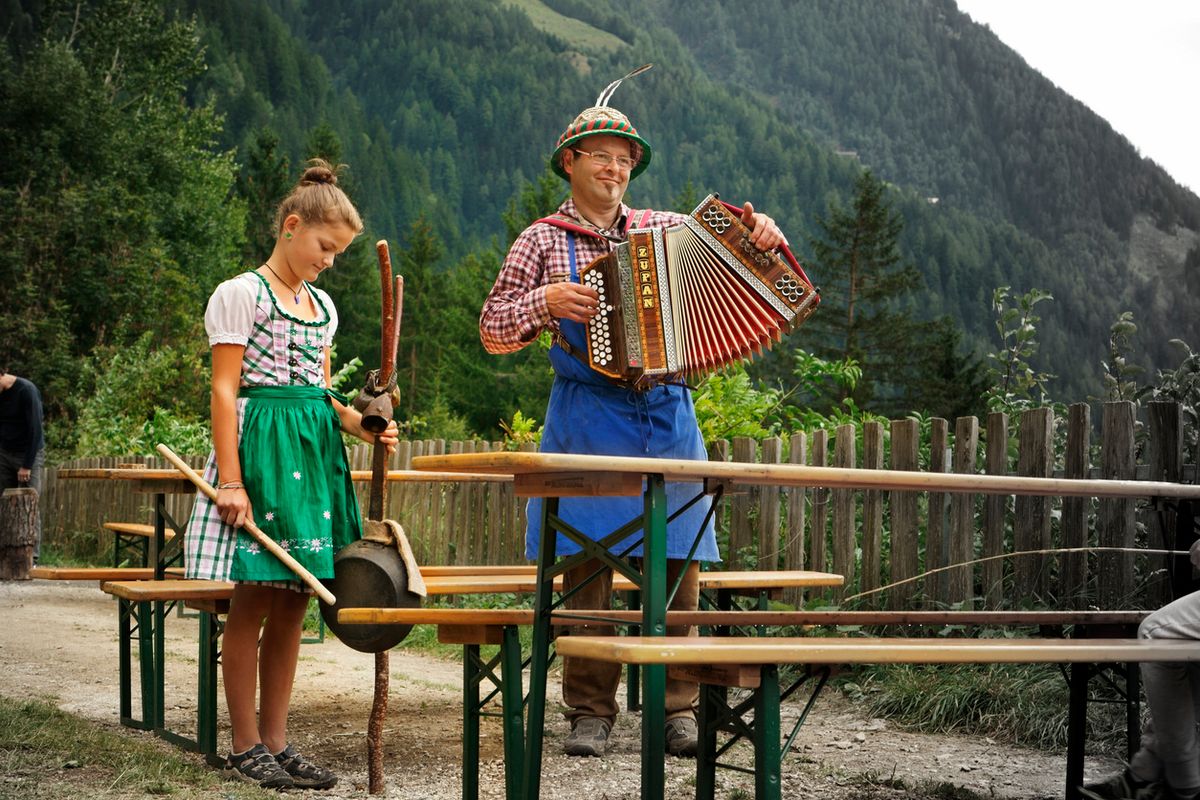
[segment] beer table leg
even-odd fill
[[[501,647],[501,698],[503,717],[505,763],[506,800],[519,800],[521,775],[518,768],[523,762],[524,751],[523,730],[522,654],[518,628],[514,626],[504,626]]]
[[[647,475],[644,499],[644,540],[643,544],[644,570],[642,588],[642,628],[644,636],[666,636],[666,498],[664,477],[660,475]],[[665,783],[664,755],[665,751],[665,711],[666,667],[663,663],[644,666],[643,672],[641,797],[656,798],[664,797]]]
[[[557,534],[549,525],[550,519],[558,513],[558,498],[546,497],[542,502],[541,535],[535,596],[535,614],[532,637],[525,761],[524,796],[527,800],[537,800],[540,792],[540,779],[545,718],[546,692],[550,637],[550,623],[553,600],[553,568],[556,557]]]

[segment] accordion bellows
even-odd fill
[[[760,353],[809,316],[819,303],[819,295],[798,264],[790,265],[776,253],[759,251],[749,240],[749,228],[715,195],[708,196],[680,226],[664,229],[632,229],[627,240],[580,271],[580,281],[600,293],[599,312],[587,325],[587,361],[593,369],[611,378],[636,383],[672,375],[696,376]]]

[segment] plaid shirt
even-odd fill
[[[617,220],[611,228],[598,231],[607,241],[591,236],[579,235],[546,223],[536,223],[527,228],[512,245],[481,311],[480,322],[481,339],[487,351],[494,354],[514,352],[528,345],[545,329],[558,330],[558,320],[551,317],[545,298],[545,288],[549,283],[566,279],[570,272],[569,235],[575,235],[577,271],[610,251],[614,245],[625,240],[627,219],[631,213],[636,213],[639,228],[665,228],[681,224],[686,216],[671,212],[651,211],[643,224],[642,212],[633,212],[628,206],[621,204]],[[582,219],[571,197],[558,208],[558,213],[587,228],[595,228]]]

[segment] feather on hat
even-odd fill
[[[640,136],[625,114],[607,105],[611,97],[622,81],[642,73],[651,68],[653,64],[646,64],[607,85],[597,98],[593,106],[586,109],[577,116],[560,136],[550,160],[552,170],[563,179],[570,180],[562,166],[561,159],[562,153],[584,138],[594,135],[608,135],[624,137],[632,141],[632,156],[636,162],[630,173],[630,180],[640,175],[650,163],[652,151],[649,144]]]

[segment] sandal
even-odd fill
[[[292,745],[288,744],[283,751],[275,755],[276,763],[292,778],[294,787],[312,789],[327,789],[333,787],[337,781],[337,776],[331,770],[317,765],[309,761],[296,750]]]
[[[263,744],[259,743],[240,754],[231,753],[227,756],[223,770],[226,777],[256,784],[269,789],[286,789],[296,785],[294,778],[277,761]]]

